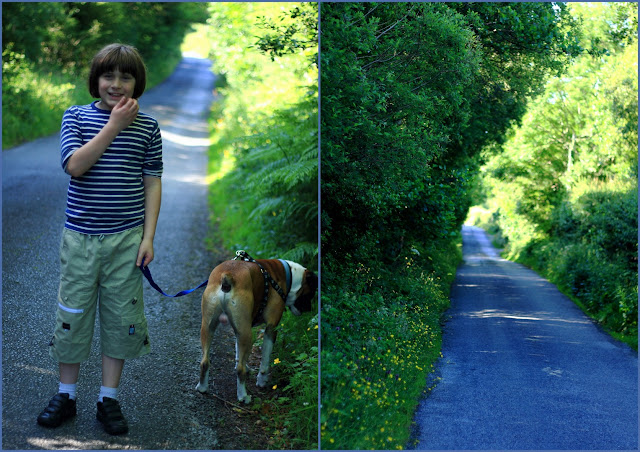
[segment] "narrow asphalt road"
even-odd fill
[[[459,268],[451,295],[451,304],[443,337],[443,357],[437,367],[437,384],[421,403],[416,413],[414,439],[408,447],[414,449],[538,449],[589,449],[614,450],[638,448],[638,366],[637,353],[604,333],[553,285],[523,266],[501,259],[481,228],[463,227],[463,251],[465,263]]]
[[[194,389],[198,378],[200,354],[199,335],[201,290],[176,300],[163,297],[144,282],[145,309],[148,319],[152,352],[148,356],[126,362],[120,388],[121,405],[130,425],[129,434],[115,438],[105,433],[95,418],[96,404],[101,378],[99,339],[94,336],[92,355],[81,367],[77,418],[52,431],[36,425],[36,417],[57,390],[58,380],[57,363],[48,356],[48,344],[53,332],[59,275],[59,245],[63,226],[68,178],[60,168],[59,137],[54,135],[2,152],[2,173],[2,443],[3,449],[197,449],[226,448],[229,444],[220,432],[225,406],[211,395],[199,395]],[[215,264],[233,256],[212,256],[204,249],[208,226],[207,177],[208,108],[214,99],[213,87],[215,77],[207,60],[186,57],[166,81],[143,95],[140,100],[141,110],[152,115],[159,121],[163,136],[163,154],[164,166],[162,203],[155,241],[155,260],[150,266],[155,280],[166,292],[173,293],[196,286],[205,279]],[[214,367],[217,395],[230,401],[235,399],[232,330],[219,329],[213,351],[217,359]],[[230,436],[237,436],[242,432],[234,431]]]

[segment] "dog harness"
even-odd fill
[[[256,263],[259,267],[264,279],[264,288],[263,305],[266,305],[268,297],[269,285],[271,285],[281,297],[285,303],[288,294],[291,289],[291,283],[292,279],[290,265],[285,261],[279,258],[279,260],[283,265],[286,273],[287,294],[283,290],[271,276],[263,266],[249,255],[245,250],[237,250],[235,260],[242,260],[248,262]]]

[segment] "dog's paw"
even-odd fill
[[[247,393],[245,384],[243,383],[238,383],[237,390],[237,399],[239,402],[243,402],[247,404],[251,402],[251,396]]]
[[[260,372],[257,377],[257,386],[263,388],[266,386],[269,378],[269,374]]]
[[[208,388],[208,384],[207,383],[201,384],[203,383],[198,383],[195,389],[201,393],[203,393],[207,392]]]

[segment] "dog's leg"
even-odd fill
[[[236,337],[235,346],[235,365],[234,369],[237,370],[238,368],[239,354],[238,345],[238,341]]]
[[[201,328],[201,343],[203,354],[200,366],[200,378],[196,388],[199,392],[204,393],[208,390],[209,377],[210,357],[209,355],[211,342],[211,336],[218,324],[218,320],[216,317],[211,323],[211,327],[203,321]]]
[[[239,354],[237,369],[237,400],[246,403],[251,403],[251,396],[247,394],[246,385],[246,381],[248,374],[248,369],[247,362],[251,349],[252,342],[251,329],[249,325],[248,327],[240,329],[236,334],[237,345]]]
[[[210,353],[211,338],[219,323],[219,318],[221,310],[220,306],[216,306],[216,309],[212,309],[209,305],[205,303],[206,291],[203,295],[203,300],[202,319],[200,335],[201,337],[201,345],[203,354],[200,366],[200,378],[196,388],[199,392],[204,393],[208,390],[209,379]]]
[[[268,325],[265,330],[262,349],[262,356],[257,381],[257,386],[261,387],[265,387],[269,378],[270,359],[277,333],[272,326]]]

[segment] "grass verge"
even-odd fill
[[[321,365],[322,375],[321,440],[323,449],[403,449],[408,442],[415,410],[423,394],[428,393],[427,378],[441,354],[441,316],[449,306],[449,293],[456,269],[461,260],[461,240],[459,236],[455,241],[433,245],[431,249],[405,258],[404,265],[392,272],[381,267],[375,268],[359,263],[340,263],[340,271],[330,265],[327,269],[323,261],[323,274],[341,274],[340,278],[328,276],[329,281],[323,280],[322,305],[322,344]]]

